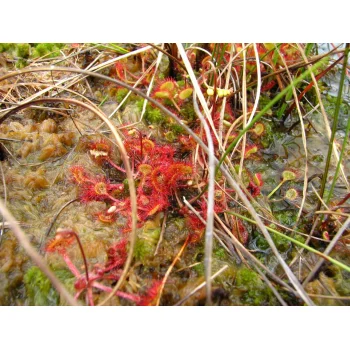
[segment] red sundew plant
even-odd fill
[[[80,184],[91,181],[85,169],[81,166],[73,166],[71,167],[70,168],[70,172],[72,176],[71,179],[72,181],[78,183],[76,184]]]
[[[146,292],[143,296],[140,297],[140,301],[138,303],[139,306],[148,306],[152,305],[152,304],[157,296],[158,296],[159,291],[162,284],[162,281],[153,281],[152,285],[151,286]]]
[[[271,89],[275,86],[277,85],[277,84],[276,80],[270,80],[272,81],[265,83],[267,84],[263,84],[261,88],[261,92],[263,92],[267,91]]]
[[[293,201],[291,202],[295,201],[300,195],[299,192],[295,189],[293,188],[288,189],[285,193],[284,198],[285,199],[289,201]]]
[[[122,268],[127,258],[127,240],[123,239],[111,246],[107,251],[107,261],[103,266],[96,264],[89,272],[83,248],[80,242],[79,236],[73,230],[65,229],[57,232],[55,238],[48,243],[45,250],[49,253],[57,252],[64,260],[68,268],[75,277],[76,280],[74,284],[76,291],[74,298],[78,299],[83,292],[86,291],[86,303],[92,307],[94,304],[93,290],[97,289],[111,294],[113,287],[101,283],[102,280],[116,282],[120,277]],[[115,294],[120,297],[136,303],[138,305],[147,305],[154,299],[154,285],[142,296],[134,294],[117,291]],[[85,269],[85,273],[80,272],[70,258],[67,252],[67,247],[72,245],[74,241],[78,242],[84,261]]]
[[[110,193],[115,190],[123,191],[124,185],[122,184],[112,184],[105,178],[101,176],[96,176],[95,178],[88,174],[84,168],[80,166],[74,166],[69,169],[73,177],[71,177],[73,181],[80,185],[80,200],[83,202],[89,202],[94,200],[98,201],[100,200],[109,199],[115,202],[119,202],[119,200],[113,197]]]
[[[141,133],[134,129],[125,133],[124,145],[128,154],[131,159],[134,178],[137,183],[137,198],[138,210],[137,215],[140,226],[150,217],[168,208],[170,204],[170,199],[176,192],[182,188],[187,187],[187,181],[191,179],[194,175],[194,168],[191,162],[178,159],[175,155],[176,151],[175,147],[168,145],[159,145],[147,138],[144,138]],[[91,176],[82,166],[75,166],[71,168],[72,180],[79,185],[80,196],[81,202],[100,201],[106,201],[110,206],[107,212],[101,212],[96,214],[97,219],[105,223],[112,223],[116,221],[120,214],[129,220],[124,230],[126,233],[130,228],[130,217],[131,209],[130,198],[125,195],[124,184],[118,183],[114,183],[102,176]],[[99,164],[103,160],[118,169],[119,167],[112,162],[110,158],[112,153],[110,146],[104,141],[100,140],[91,144],[88,148],[90,153]]]
[[[136,56],[125,59],[119,60],[117,61],[110,71],[110,76],[114,77],[124,82],[133,85],[142,75],[146,76],[141,80],[140,84],[147,86],[150,82],[151,77],[154,73],[155,68],[148,69],[148,72],[146,72],[147,68],[152,60],[152,58],[148,52],[143,52]]]

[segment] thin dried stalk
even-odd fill
[[[179,259],[187,245],[189,241],[189,237],[191,237],[188,235],[183,245],[174,259],[172,263],[169,267],[165,275],[162,280],[158,293],[157,299],[156,301],[156,305],[159,306],[160,301],[165,284],[172,270],[176,263]]]
[[[242,87],[242,105],[243,125],[243,129],[246,127],[247,123],[247,99],[246,78],[246,52],[244,43],[242,43],[243,53],[243,66]],[[242,181],[242,174],[244,162],[245,153],[246,145],[246,138],[247,134],[244,134],[242,140],[241,156],[240,160],[240,164],[239,169],[238,176]]]
[[[209,179],[207,207],[207,216],[205,236],[205,255],[204,262],[205,268],[206,290],[206,301],[207,305],[211,305],[211,282],[210,278],[211,274],[211,264],[213,241],[214,211],[215,175],[214,148],[213,142],[210,131],[209,127],[204,117],[199,110],[198,105],[196,99],[196,93],[194,90],[193,95],[193,99],[194,109],[202,124],[204,128],[208,142],[208,161]]]
[[[187,295],[178,302],[174,305],[176,306],[180,306],[181,305],[198,291],[206,285],[206,282],[203,282],[195,288]],[[210,277],[211,282],[213,280],[228,268],[228,265],[224,265],[223,267]]]
[[[213,243],[214,210],[215,175],[214,146],[209,126],[208,126],[207,122],[199,109],[196,98],[198,92],[200,101],[204,101],[206,108],[209,112],[202,93],[189,61],[182,45],[178,44],[178,49],[188,72],[194,88],[193,95],[193,99],[194,109],[204,128],[208,144],[208,164],[209,178],[207,210],[207,218],[205,234],[205,255],[204,259],[206,286],[206,304],[211,305],[211,282],[210,278],[211,274],[211,263]],[[207,119],[209,122],[210,113],[207,113]]]

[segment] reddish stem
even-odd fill
[[[108,158],[107,160],[110,164],[111,165],[118,170],[124,173],[126,173],[126,170],[122,168],[115,164],[112,160]]]
[[[130,300],[136,303],[140,302],[141,298],[139,296],[123,292],[119,291],[118,290],[115,294],[120,297]],[[110,287],[104,285],[94,281],[93,286],[108,293],[110,293],[113,289]]]
[[[69,269],[73,274],[75,277],[79,278],[81,276],[81,272],[78,270],[69,257],[65,251],[63,252],[60,253],[60,254],[64,260],[66,264]]]
[[[58,232],[62,235],[68,235],[73,234],[76,239],[78,243],[83,259],[85,268],[86,278],[87,284],[89,281],[89,276],[87,263],[84,251],[79,237],[76,232],[70,229],[63,229],[65,230],[61,230]],[[64,250],[61,254],[67,264],[67,265],[76,277],[80,276],[81,274],[76,268]],[[76,274],[78,271],[78,276]]]
[[[90,305],[90,306],[94,306],[93,296],[92,289],[93,288],[89,287],[87,289],[87,298]]]

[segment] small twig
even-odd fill
[[[0,165],[1,175],[4,191],[4,201],[5,207],[7,204],[7,189],[4,172],[3,169],[2,163],[0,160]],[[0,238],[0,246],[1,244],[3,235],[5,226],[5,219],[3,215],[1,219],[2,221],[1,225]]]
[[[204,282],[199,285],[186,296],[176,303],[175,306],[179,306],[192,296],[198,291],[204,287],[205,287],[206,283],[207,282]],[[228,265],[225,265],[218,271],[210,277],[211,282],[213,280],[228,268]]]
[[[158,250],[163,239],[163,236],[165,231],[167,219],[168,212],[167,209],[164,213],[164,216],[161,229],[160,236],[154,253],[154,257],[156,254],[157,256]]]
[[[156,302],[156,306],[159,306],[160,301],[163,290],[166,282],[172,270],[176,263],[179,259],[187,245],[189,241],[189,237],[191,237],[188,235],[183,245],[174,259],[172,263],[169,267],[161,283],[158,293],[157,301]]]
[[[342,296],[323,295],[315,294],[309,294],[310,297],[317,298],[331,299],[338,300],[349,300],[350,302],[350,297]]]

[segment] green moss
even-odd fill
[[[304,236],[297,234],[295,234],[294,239],[302,243],[305,243],[306,239]]]
[[[225,249],[221,247],[220,247],[215,250],[214,249],[214,254],[218,259],[225,260],[227,259],[227,257]]]
[[[180,135],[184,133],[184,129],[176,122],[174,122],[169,118],[171,120],[167,125],[166,123],[165,127],[170,129],[171,131],[177,135]]]
[[[268,95],[268,93],[265,95],[260,95],[259,102],[259,108],[262,109],[271,102],[271,100]],[[270,110],[272,109],[268,110],[266,114],[269,116],[273,115],[272,114],[272,110]]]
[[[12,51],[15,45],[16,44],[6,43],[0,43],[0,53],[5,52]]]
[[[262,145],[264,148],[268,148],[273,141],[273,130],[271,124],[272,123],[263,123],[265,127],[265,131],[263,135],[261,136],[260,141]]]
[[[65,44],[53,43],[39,43],[41,44],[36,44],[32,55],[34,58],[39,57],[45,56],[45,58],[51,58],[55,57],[60,56],[60,52],[59,51],[64,45]]]
[[[315,155],[312,157],[312,161],[315,162],[319,163],[324,161],[324,156],[321,154],[317,155]]]
[[[185,81],[183,80],[178,80],[177,83],[178,87],[181,88],[185,87]]]
[[[135,244],[134,254],[135,258],[143,263],[150,257],[153,257],[156,246],[159,239],[161,229],[160,224],[159,215],[152,221],[150,220],[146,222],[141,232],[139,232],[138,237]]]
[[[290,241],[283,237],[279,235],[272,233],[271,232],[271,237],[273,240],[277,248],[280,252],[284,252],[288,250],[291,246],[292,243]]]
[[[337,291],[341,294],[339,295],[349,296],[350,294],[350,273],[341,269],[338,267],[334,267],[335,271],[336,269],[337,271],[335,278],[335,284]]]
[[[199,276],[203,276],[204,274],[204,264],[202,263],[200,263],[193,266],[194,271],[195,270],[198,275]]]
[[[184,104],[181,109],[181,114],[184,118],[186,121],[191,122],[197,119],[197,117],[193,107],[193,104],[190,102],[188,102]]]
[[[121,103],[123,99],[124,99],[127,94],[129,90],[125,88],[119,88],[121,89],[117,89],[115,96],[117,102],[120,103]]]
[[[18,61],[17,59],[16,65],[15,63],[16,68],[21,69],[25,67],[26,67],[27,63],[28,62],[24,59],[19,59]]]
[[[27,294],[29,305],[34,306],[53,306],[60,305],[60,299],[59,295],[52,285],[50,281],[42,271],[36,266],[32,266],[26,273],[24,276],[24,282]],[[56,269],[55,272],[56,277],[62,282],[67,289],[69,293],[73,295],[75,292],[74,281],[75,283],[75,278],[69,270],[65,269]]]
[[[59,301],[59,296],[55,289],[53,288],[49,279],[43,273],[38,267],[34,266],[28,270],[24,276],[24,281],[28,297],[29,304],[33,306],[53,306],[58,305]]]
[[[258,274],[252,270],[246,267],[242,267],[237,271],[236,280],[236,287],[242,291],[243,293],[241,297],[242,302],[246,305],[270,305],[275,302],[270,290],[265,285]]]
[[[297,215],[296,215],[295,211],[289,210],[285,210],[274,214],[277,220],[283,225],[290,227],[294,225],[295,224]]]
[[[237,271],[236,280],[236,286],[239,287],[254,288],[261,285],[261,281],[258,274],[252,270],[246,267],[242,267]]]
[[[158,108],[154,108],[149,104],[147,104],[146,109],[144,116],[145,120],[148,125],[159,126],[166,130],[166,131],[170,131],[176,136],[184,133],[184,129],[179,125],[171,118],[164,115]],[[141,111],[143,107],[143,100],[139,100],[136,104],[139,110]]]
[[[255,243],[257,248],[264,251],[265,250],[269,248],[269,245],[265,238],[264,239],[263,235],[257,232],[257,237],[256,235]]]
[[[149,124],[153,124],[157,125],[162,124],[165,120],[165,118],[163,114],[159,109],[155,109],[150,107],[146,109],[145,119]]]
[[[31,48],[29,44],[25,43],[21,44],[17,44],[16,47],[15,54],[17,57],[24,58],[28,58],[30,55],[30,50]]]

